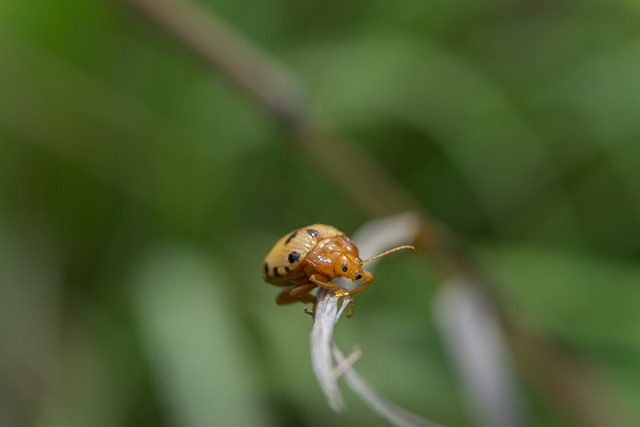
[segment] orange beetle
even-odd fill
[[[355,244],[342,232],[334,227],[322,224],[314,224],[309,226],[300,228],[282,237],[269,252],[264,261],[263,270],[263,277],[265,281],[276,286],[288,287],[277,296],[276,301],[278,305],[290,304],[296,302],[313,303],[315,312],[316,297],[308,293],[319,286],[333,290],[340,297],[350,297],[368,288],[373,280],[373,275],[362,268],[364,263],[402,249],[414,249],[411,245],[400,246],[363,261],[359,256],[359,251]],[[365,282],[347,292],[329,281],[338,277],[345,277],[355,282],[362,280]],[[353,308],[353,304],[350,308],[350,316]]]

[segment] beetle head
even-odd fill
[[[370,261],[382,257],[402,249],[416,249],[412,246],[408,245],[404,245],[386,251],[363,261],[362,259],[350,253],[341,253],[334,264],[334,272],[336,278],[342,276],[354,281],[360,281],[365,275],[362,265]]]
[[[335,261],[334,268],[336,277],[341,276],[345,277],[353,281],[357,281],[362,279],[364,277],[364,273],[362,267],[363,262],[360,258],[355,256],[351,254],[343,254],[338,257],[336,263]]]

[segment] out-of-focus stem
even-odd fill
[[[163,0],[125,0],[157,24],[199,60],[218,71],[224,73],[230,81],[256,99],[259,105],[285,122],[297,122],[297,117],[304,109],[299,86],[295,79],[294,75],[208,10],[191,1]]]

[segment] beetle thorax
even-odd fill
[[[329,277],[336,277],[336,266],[340,266],[345,260],[349,260],[358,259],[359,253],[358,249],[352,241],[347,236],[340,236],[323,239],[307,254],[306,261],[312,267],[319,273],[323,274]]]

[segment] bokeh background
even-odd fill
[[[331,413],[310,370],[308,339],[311,322],[300,306],[278,307],[272,302],[278,290],[261,282],[262,257],[280,236],[299,226],[323,221],[351,233],[373,216],[348,193],[349,182],[336,183],[304,150],[298,149],[286,129],[224,77],[207,68],[167,34],[122,2],[64,0],[56,2],[0,1],[0,426],[385,426],[347,390],[348,413]],[[599,1],[323,1],[268,0],[260,2],[205,0],[199,3],[295,73],[315,106],[349,137],[353,148],[374,160],[416,198],[421,207],[456,233],[495,280],[500,301],[524,325],[552,342],[590,382],[598,402],[640,425],[640,119],[640,3],[631,0]],[[376,282],[359,300],[354,318],[340,322],[336,337],[346,350],[356,343],[365,354],[356,366],[370,383],[396,403],[447,426],[476,426],[433,320],[432,300],[447,274],[437,263],[411,253],[381,262]],[[531,426],[572,426],[559,401],[552,405],[525,378],[518,376]]]

